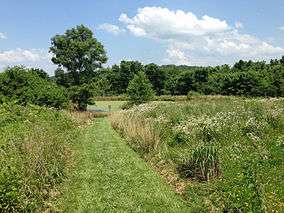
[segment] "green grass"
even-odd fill
[[[159,175],[152,170],[118,135],[112,128],[109,122],[104,118],[100,118],[95,120],[94,124],[87,130],[83,139],[74,147],[77,159],[74,174],[66,188],[64,195],[57,206],[57,211],[68,212],[188,212],[187,207],[179,196],[175,194]]]
[[[173,170],[180,176],[180,181],[188,181],[184,196],[191,207],[196,211],[213,212],[227,211],[232,212],[281,212],[284,208],[284,100],[280,99],[249,99],[238,97],[203,97],[193,97],[189,102],[165,102],[161,103],[155,102],[135,107],[126,111],[121,111],[112,115],[112,125],[127,138],[129,145],[135,150],[147,161],[160,167],[164,172],[165,168],[170,167],[169,172]]]
[[[95,109],[101,109],[108,112],[109,110],[109,104],[111,107],[111,112],[117,111],[121,109],[122,105],[126,103],[128,101],[95,101],[95,105],[88,106],[89,111],[90,110]]]

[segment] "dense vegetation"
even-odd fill
[[[153,64],[144,65],[137,61],[123,61],[118,65],[114,65],[110,68],[102,68],[95,71],[90,78],[98,96],[125,94],[129,83],[138,72],[142,71],[146,74],[152,85],[157,95],[186,95],[189,91],[193,91],[208,95],[211,94],[232,95],[245,96],[259,96],[284,97],[284,57],[279,60],[275,59],[268,63],[263,61],[257,62],[240,60],[231,67],[227,65],[212,67],[198,67],[184,66],[166,65],[160,66]],[[55,81],[62,85],[68,85],[71,80],[71,74],[59,72],[55,72]]]
[[[75,128],[77,124],[65,113],[42,107],[30,105],[25,107],[12,104],[4,104],[0,106],[0,201],[0,212],[33,212],[42,208],[48,208],[47,200],[58,195],[57,187],[63,180],[69,167],[71,161],[72,153],[70,146],[79,134]]]
[[[44,106],[53,107],[59,109],[63,108],[67,106],[68,100],[65,90],[60,86],[50,80],[48,76],[43,70],[35,69],[30,69],[22,67],[13,67],[11,68],[7,68],[4,72],[0,73],[0,103],[11,102],[17,103],[23,105],[31,104],[35,104],[40,106]]]
[[[58,108],[66,108],[71,101],[75,109],[82,111],[86,110],[88,104],[93,104],[92,99],[93,96],[105,96],[126,94],[131,95],[128,89],[129,85],[135,93],[135,88],[129,84],[134,78],[137,75],[148,78],[143,80],[146,84],[153,89],[155,94],[159,96],[164,95],[186,95],[194,92],[207,95],[217,94],[224,95],[278,97],[284,97],[284,55],[280,60],[276,59],[272,59],[269,64],[263,61],[256,62],[240,60],[232,66],[225,65],[212,67],[204,67],[165,65],[159,66],[153,63],[145,65],[137,61],[123,61],[118,65],[106,68],[101,67],[107,60],[106,52],[103,45],[95,38],[93,32],[82,24],[73,28],[69,29],[63,34],[52,37],[50,51],[53,55],[52,62],[58,66],[53,77],[49,77],[43,70],[38,69],[19,67],[7,68],[4,72],[0,74],[0,103],[8,101],[13,101],[23,105],[30,103]],[[151,97],[151,89],[146,89],[144,95]],[[132,91],[132,97],[137,96]],[[145,102],[145,100],[140,100],[137,102]]]
[[[189,102],[170,103],[156,102],[142,105],[111,115],[112,126],[126,137],[131,147],[138,152],[158,171],[164,176],[177,192],[182,193],[194,212],[280,212],[284,207],[284,195],[283,186],[284,134],[284,99],[251,99],[228,97],[193,96]]]

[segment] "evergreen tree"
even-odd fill
[[[127,94],[130,99],[131,102],[135,104],[139,104],[152,100],[154,96],[154,92],[152,88],[152,85],[147,77],[143,71],[139,71],[129,83],[127,90]]]

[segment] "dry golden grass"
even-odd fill
[[[78,111],[73,111],[69,110],[71,111],[66,111],[65,113],[72,117],[76,122],[77,123],[79,124],[79,128],[81,128],[85,126],[85,125],[89,125],[91,124],[93,119],[95,118],[104,117],[108,116],[110,114],[107,112],[90,112],[86,111],[82,112]]]
[[[116,113],[112,113],[110,117],[111,122],[114,129],[118,130],[130,140],[134,143],[130,144],[132,145],[134,149],[137,148],[141,149],[146,152],[150,150],[156,150],[157,148],[160,144],[160,139],[159,135],[154,132],[153,124],[149,121],[138,116],[139,117],[132,117],[130,118],[124,115],[123,112],[118,112]]]

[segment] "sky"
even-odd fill
[[[268,60],[272,58],[280,58],[284,53],[284,0],[240,0],[236,1],[220,0],[106,0],[41,0],[0,0],[0,71],[8,66],[19,65],[42,68],[52,75],[56,67],[50,60],[52,56],[49,52],[50,40],[55,34],[62,34],[68,29],[82,24],[88,27],[94,32],[94,36],[104,45],[109,59],[105,66],[110,66],[124,60],[138,60],[146,64],[147,63],[208,66],[231,64],[241,59],[250,60]]]

